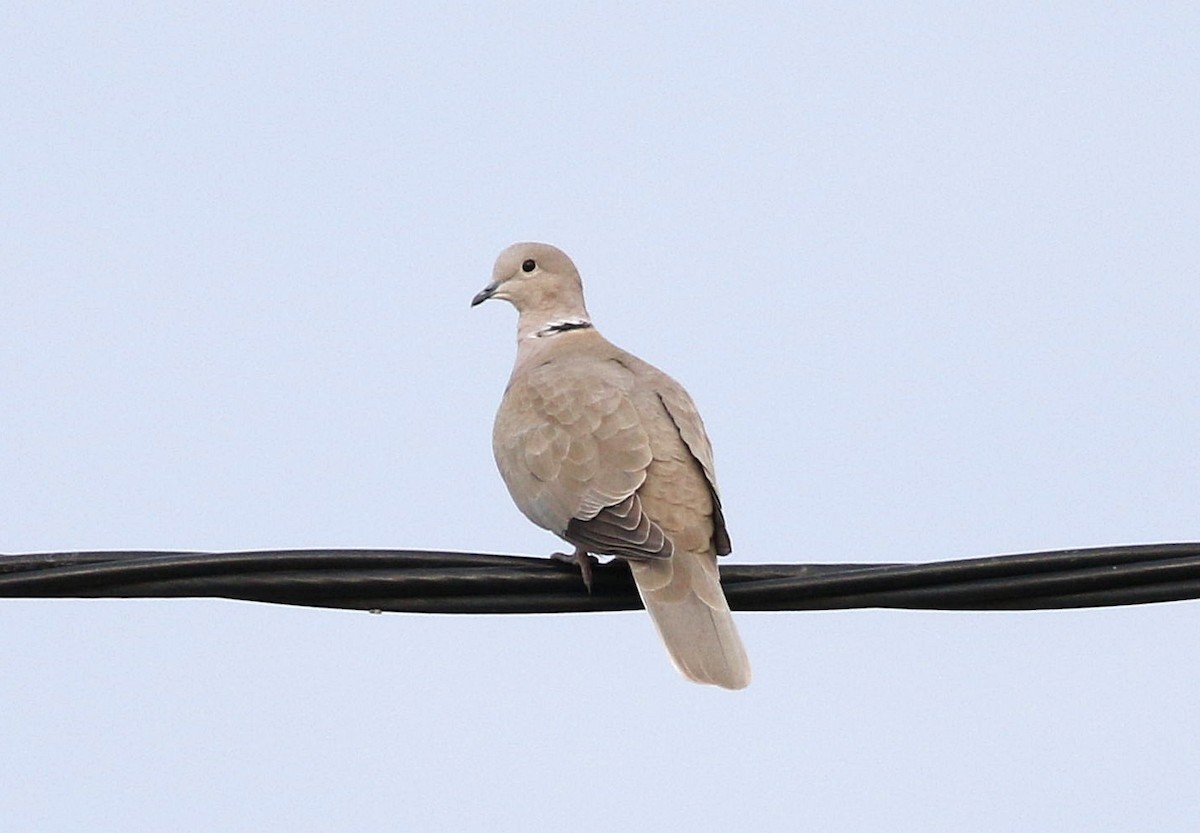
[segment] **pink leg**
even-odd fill
[[[592,590],[593,574],[593,567],[599,563],[597,559],[585,550],[577,546],[575,552],[571,554],[556,552],[551,555],[551,559],[575,565],[579,567],[583,582],[589,594]]]

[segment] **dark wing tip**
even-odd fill
[[[673,543],[663,530],[644,513],[638,495],[634,493],[617,504],[601,509],[594,518],[586,520],[572,518],[562,535],[566,540],[594,554],[612,555],[637,559],[671,558],[673,552]]]

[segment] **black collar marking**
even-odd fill
[[[592,329],[593,323],[586,321],[569,321],[554,324],[539,330],[536,334],[537,337],[544,337],[574,330]]]

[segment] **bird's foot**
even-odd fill
[[[585,586],[590,596],[592,591],[593,577],[593,571],[599,560],[582,548],[576,547],[575,552],[571,554],[556,552],[551,555],[552,560],[558,561],[578,566]]]

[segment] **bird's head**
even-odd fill
[[[523,242],[511,245],[499,254],[494,267],[491,282],[471,300],[472,307],[493,298],[509,301],[517,310],[524,322],[541,324],[556,321],[590,322],[584,303],[581,280],[575,265],[565,253],[547,243]]]

